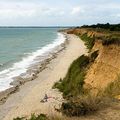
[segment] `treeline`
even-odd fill
[[[84,25],[80,27],[83,28],[98,28],[109,29],[111,31],[120,31],[120,24],[108,24],[110,23],[102,24],[99,23],[95,25]]]

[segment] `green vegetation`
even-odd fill
[[[97,58],[99,50],[97,50],[91,53],[91,60],[93,63],[96,58]]]
[[[98,28],[101,29],[99,28],[103,29],[107,29],[111,31],[120,31],[120,24],[110,24],[108,23],[104,24],[100,24],[98,23],[97,25],[93,25],[87,26],[89,25],[84,25],[80,28]]]
[[[63,95],[64,97],[69,96],[74,96],[78,94],[82,94],[83,90],[84,78],[85,78],[86,70],[87,65],[88,67],[89,61],[89,57],[88,57],[84,55],[81,56],[72,63],[65,78],[63,80],[59,79],[61,80],[57,83],[55,83],[54,88],[58,88],[62,93],[63,91]]]
[[[13,119],[14,120],[70,120],[65,117],[61,117],[56,115],[48,116],[44,114],[37,115],[33,114],[29,117],[31,118],[21,117],[22,118],[18,117]]]
[[[105,89],[106,90],[97,90],[97,94],[95,95],[88,90],[88,91],[81,95],[72,97],[72,99],[70,99],[66,102],[63,103],[61,108],[62,112],[68,116],[80,116],[92,114],[96,112],[101,109],[103,109],[107,107],[109,107],[119,102],[116,98],[117,98],[118,95],[120,95],[120,76],[118,79],[113,82],[110,83]]]
[[[39,115],[32,114],[30,118],[28,119],[24,117],[19,118],[21,117],[19,117],[12,119],[15,120],[49,120],[45,114],[41,114]]]
[[[99,23],[96,25],[89,25],[91,26],[85,25],[81,27],[79,29],[84,28],[89,31],[95,32],[93,31],[97,32],[97,34],[94,38],[93,36],[94,39],[98,39],[102,40],[102,44],[105,45],[117,44],[118,46],[120,43],[120,31],[119,33],[120,29],[120,24],[108,24],[110,23],[104,24],[99,24]],[[87,40],[87,45],[89,49],[93,47],[91,46],[95,44],[93,44],[94,42],[94,40],[88,40],[91,39],[87,36],[87,32],[86,34],[81,35],[81,39],[85,40],[85,43]],[[75,28],[77,29],[79,28],[77,28]],[[100,34],[102,35],[99,35]]]
[[[81,116],[86,115],[93,114],[100,109],[106,106],[108,106],[108,101],[107,103],[106,99],[101,96],[97,96],[99,95],[95,96],[87,93],[81,96],[75,97],[71,100],[67,102],[65,102],[62,104],[62,108],[61,108],[63,113],[67,115],[68,116]]]
[[[90,25],[91,26],[86,25],[79,27],[74,28],[72,29],[68,29],[67,32],[69,34],[74,34],[78,36],[84,41],[86,45],[89,50],[90,51],[94,45],[96,39],[97,40],[101,40],[103,45],[106,46],[104,45],[109,45],[113,44],[120,45],[120,24],[112,24],[106,23],[108,24],[104,24]],[[89,32],[93,33],[90,37],[88,33],[89,33]]]
[[[89,37],[86,32],[85,34],[81,35],[80,34],[80,38],[85,42],[85,44],[90,51],[94,45],[95,41],[95,37],[93,36],[94,37]]]
[[[97,110],[99,105],[101,104],[101,101],[100,101],[97,96],[94,100],[93,97],[93,96],[88,95],[89,91],[83,87],[84,83],[84,81],[87,69],[89,68],[92,62],[94,62],[94,61],[98,55],[98,51],[94,51],[91,55],[90,57],[83,55],[81,56],[72,63],[68,71],[68,72],[63,80],[61,78],[60,81],[57,83],[55,83],[54,88],[58,88],[62,93],[63,91],[63,97],[68,101],[64,103],[62,103],[61,110],[63,113],[69,116],[76,116],[88,114],[92,112]]]
[[[105,45],[115,44],[118,45],[120,44],[120,36],[116,36],[118,35],[114,36],[110,35],[111,36],[107,36],[102,39],[102,44]]]

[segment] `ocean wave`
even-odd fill
[[[20,61],[16,63],[14,63],[12,67],[4,70],[0,72],[0,91],[6,90],[7,89],[11,87],[13,87],[9,84],[13,81],[13,78],[18,76],[26,72],[31,65],[35,64],[36,61],[34,60],[38,57],[50,52],[51,51],[56,47],[63,43],[64,43],[65,39],[64,35],[60,33],[58,33],[58,35],[57,39],[55,39],[52,43],[47,45],[36,51],[32,53],[28,53],[27,57],[25,57]]]
[[[4,65],[5,64],[0,64],[0,67]]]

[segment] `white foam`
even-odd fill
[[[25,73],[30,65],[34,64],[35,63],[35,59],[39,56],[41,56],[46,53],[51,51],[52,50],[56,47],[63,43],[64,43],[65,39],[64,35],[60,33],[58,33],[58,38],[54,40],[54,42],[45,46],[42,48],[30,54],[28,54],[30,55],[22,59],[22,61],[15,63],[14,64],[11,68],[4,70],[0,72],[0,91],[2,91],[11,87],[13,87],[9,84],[14,80],[12,78],[16,77],[23,73]]]

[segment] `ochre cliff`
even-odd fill
[[[118,32],[113,32],[103,31],[102,29],[98,29],[84,28],[76,28],[74,29],[69,29],[68,28],[67,33],[77,34],[76,35],[80,36],[84,34],[88,34],[86,35],[90,37],[95,37],[95,42],[93,47],[91,51],[92,52],[99,50],[99,54],[95,61],[94,62],[88,70],[87,73],[85,80],[85,83],[93,88],[105,88],[108,84],[117,79],[120,74],[120,46],[119,44],[115,44],[103,45],[103,40],[107,39],[106,38],[106,36],[120,36],[120,33]]]
[[[93,47],[92,51],[99,50],[99,54],[95,61],[91,66],[87,73],[85,81],[86,83],[91,85],[92,87],[99,88],[103,88],[107,86],[108,84],[117,79],[120,73],[120,46],[116,45],[103,46],[101,42],[102,41],[95,41],[94,47]]]

